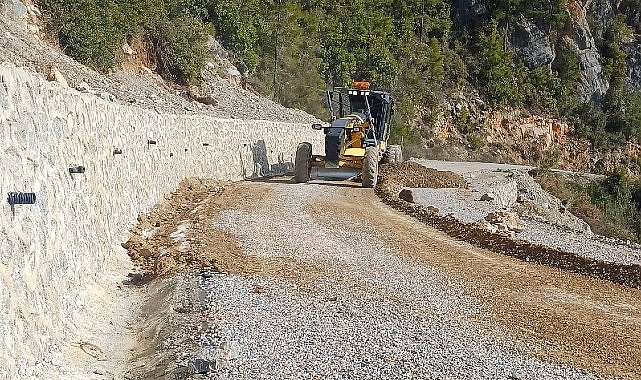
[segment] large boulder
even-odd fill
[[[57,82],[64,86],[64,87],[68,87],[68,83],[64,76],[54,65],[50,66],[49,71],[47,75],[47,80]]]
[[[627,59],[628,61],[627,76],[626,81],[628,86],[634,90],[641,91],[641,38],[637,38],[632,41],[627,42],[624,46],[625,50],[628,55]]]
[[[403,189],[399,194],[399,198],[407,202],[411,203],[415,203],[415,201],[413,193],[411,189]]]
[[[518,215],[510,212],[499,211],[498,212],[491,213],[486,216],[485,220],[491,224],[497,227],[498,231],[505,231],[522,232],[525,228],[525,224]]]
[[[15,20],[22,19],[28,17],[28,8],[24,3],[19,0],[5,0],[0,2],[0,15],[4,15],[10,18]]]
[[[460,23],[467,26],[475,24],[488,13],[490,8],[487,0],[456,0],[451,3]]]
[[[513,26],[510,36],[510,42],[517,54],[523,59],[526,66],[530,69],[548,65],[552,63],[556,57],[555,52],[548,33],[538,26],[534,21],[521,17],[519,21]]]
[[[601,62],[600,52],[597,48],[594,36],[589,21],[588,10],[585,6],[571,8],[571,24],[572,32],[571,36],[562,38],[564,43],[571,48],[575,48],[578,54],[580,74],[578,87],[579,93],[585,101],[593,101],[597,103],[601,102],[609,87]],[[608,11],[604,10],[600,13],[606,15]],[[608,8],[604,4],[601,8]],[[603,2],[607,0],[597,0]]]
[[[486,192],[482,195],[480,200],[484,201],[491,202],[501,208],[510,208],[516,204],[518,196],[518,191],[517,182],[511,178],[506,180],[502,180],[496,181],[489,185]]]
[[[602,38],[604,34],[612,24],[617,11],[619,0],[597,0],[588,2],[587,17],[592,27],[592,34],[598,38]]]

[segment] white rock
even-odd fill
[[[65,87],[68,87],[68,83],[63,75],[55,66],[51,66],[48,73],[47,80],[57,82],[61,84]]]

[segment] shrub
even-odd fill
[[[477,151],[481,149],[485,146],[485,141],[479,136],[475,134],[467,135],[467,139],[471,149],[475,151]]]
[[[575,178],[570,179],[566,175],[558,174],[545,170],[538,170],[530,173],[541,186],[546,191],[560,199],[569,211],[589,224],[593,232],[601,235],[637,241],[641,240],[641,220],[639,214],[641,203],[641,187],[638,181],[633,180],[622,173],[615,173],[603,180],[590,180]]]
[[[201,20],[186,15],[173,20],[164,19],[160,21],[156,24],[155,33],[150,33],[155,49],[161,71],[164,75],[177,79],[179,82],[187,84],[195,82],[199,76],[201,68],[204,64],[206,51],[205,48],[206,37],[204,31],[205,27]]]
[[[519,103],[520,97],[517,79],[513,69],[513,53],[505,50],[503,46],[504,36],[498,29],[496,23],[491,23],[480,37],[480,40],[478,45],[479,49],[480,68],[478,76],[479,82],[492,104],[501,106]]]
[[[524,66],[520,65],[520,93],[523,99],[523,104],[529,108],[535,110],[557,114],[559,107],[559,102],[564,96],[563,86],[560,79],[550,72],[547,67],[542,67],[531,70],[526,69]]]
[[[136,28],[136,25],[127,24],[131,21],[128,17],[123,17],[124,13],[121,8],[123,4],[113,0],[107,1],[75,0],[68,1],[58,0],[42,0],[41,4],[45,12],[49,30],[57,36],[64,51],[82,63],[104,71],[112,67],[114,63],[115,49],[123,42],[128,31]]]

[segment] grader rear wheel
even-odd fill
[[[371,188],[375,187],[377,183],[378,171],[378,149],[375,147],[367,147],[365,155],[363,162],[362,175],[362,186],[366,188]]]

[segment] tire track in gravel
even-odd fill
[[[482,301],[491,314],[487,316],[501,323],[521,342],[520,346],[541,359],[570,364],[599,373],[641,379],[641,373],[637,363],[641,363],[641,291],[609,282],[522,261],[475,247],[450,237],[382,204],[370,191],[345,190],[342,196],[319,198],[313,211],[330,213],[335,209],[371,224],[385,236],[386,242],[418,265],[439,269],[467,285],[468,294]],[[345,205],[344,198],[353,198],[353,202]]]
[[[519,368],[534,378],[590,378],[569,369],[539,362],[531,357],[610,375],[639,378],[641,315],[641,293],[637,290],[521,261],[483,250],[455,240],[382,204],[373,192],[344,183],[345,187],[318,184],[292,185],[280,179],[270,183],[244,183],[225,191],[234,195],[220,205],[222,211],[213,226],[237,237],[244,255],[263,262],[266,269],[249,276],[245,281],[261,282],[284,303],[276,306],[285,309],[291,306],[282,297],[298,307],[309,302],[336,303],[352,314],[313,315],[310,320],[320,319],[323,325],[340,322],[377,334],[385,334],[378,318],[388,318],[402,347],[410,347],[422,356],[409,356],[410,373],[433,377],[464,375],[461,371],[474,378],[520,377],[509,373]],[[335,343],[335,347],[367,356],[365,338],[357,334],[351,341]],[[308,325],[288,326],[294,322],[286,318],[281,321],[268,311],[262,310],[262,316],[271,315],[275,330],[301,330],[304,338]],[[244,310],[241,316],[229,317],[230,325],[246,323],[254,311]],[[383,371],[394,367],[374,362],[363,368],[368,371]],[[212,297],[220,309],[233,308],[224,297]],[[317,346],[316,354],[331,363],[335,358]],[[254,341],[270,339],[265,333],[253,335],[242,328]],[[292,261],[300,263],[294,274],[283,264]],[[348,362],[343,369],[352,375],[357,374],[354,364]],[[447,340],[446,348],[434,344],[433,336]],[[315,333],[336,338],[336,330]],[[237,369],[251,371],[241,359]],[[236,294],[233,299],[242,304],[244,297]],[[305,364],[295,363],[295,367],[305,371]],[[289,351],[305,350],[298,347],[286,347]],[[436,368],[429,360],[442,362]],[[452,346],[463,348],[454,353]],[[221,282],[236,280],[216,278]],[[480,373],[469,368],[482,368]],[[307,274],[306,267],[315,268]],[[448,333],[434,333],[440,329]]]

